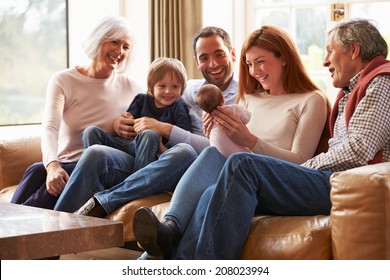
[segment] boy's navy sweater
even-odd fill
[[[168,106],[161,108],[156,108],[154,101],[154,97],[150,95],[146,94],[140,93],[134,99],[127,110],[129,112],[133,115],[135,119],[142,117],[150,117],[162,122],[171,123],[169,124],[175,125],[185,130],[192,132],[192,126],[191,121],[187,107],[181,99],[174,103]],[[163,139],[164,146],[168,141],[167,139]]]

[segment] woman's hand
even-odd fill
[[[160,137],[159,153],[160,155],[166,151],[167,149],[168,148],[164,146],[162,142],[162,137]]]
[[[68,174],[60,165],[57,161],[53,161],[46,167],[47,173],[46,183],[47,191],[52,195],[58,197],[62,192],[66,184],[69,179],[69,175]]]
[[[133,126],[134,124],[134,117],[128,112],[123,112],[118,118],[114,119],[112,125],[113,129],[117,135],[127,139],[134,139],[136,135],[136,133]]]
[[[213,120],[223,131],[232,141],[239,145],[245,146],[252,150],[255,146],[257,142],[257,137],[253,135],[242,121],[229,110],[220,106],[212,112]]]
[[[208,138],[209,138],[211,129],[213,125],[213,118],[211,114],[209,113],[207,113],[202,116],[203,127],[202,130],[203,130],[203,134]]]

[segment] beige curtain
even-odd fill
[[[150,32],[151,40],[151,60],[162,56],[176,58],[182,61],[187,70],[189,78],[200,78],[201,75],[197,69],[193,57],[192,40],[197,30],[202,27],[202,0],[150,0],[150,10],[151,28]]]

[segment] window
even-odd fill
[[[346,17],[350,18],[355,17],[360,17],[375,20],[380,31],[390,46],[390,27],[387,23],[388,12],[390,9],[390,1],[376,1],[348,0],[344,1],[316,0],[248,0],[247,12],[248,14],[247,34],[265,24],[271,24],[279,26],[287,30],[294,39],[298,47],[305,65],[310,75],[317,84],[329,97],[332,103],[337,95],[338,90],[333,87],[331,78],[326,69],[322,66],[323,60],[326,54],[325,48],[327,33],[332,24],[330,17],[330,7],[332,3],[346,3]]]
[[[53,73],[68,66],[67,5],[67,0],[15,0],[11,1],[0,0],[0,39],[1,43],[0,70],[0,125],[41,123],[47,83]]]

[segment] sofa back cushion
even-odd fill
[[[13,185],[17,185],[28,166],[35,162],[42,161],[40,142],[40,125],[24,125],[22,126],[12,126],[0,127],[0,189]]]

